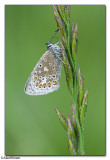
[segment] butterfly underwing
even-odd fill
[[[62,61],[61,60],[61,50],[59,46],[57,44],[59,43],[53,44],[49,42],[45,45],[47,45],[47,50],[40,59],[36,66],[35,67],[30,75],[30,76],[25,86],[25,93],[31,95],[42,95],[50,93],[58,89],[60,85],[59,83],[61,72]]]

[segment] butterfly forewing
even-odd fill
[[[52,51],[48,50],[47,50],[41,58],[33,70],[26,84],[25,89],[25,93],[31,95],[40,95],[47,94],[58,89],[59,87],[59,82],[61,70],[61,64],[62,66],[61,60],[57,57],[56,56]]]

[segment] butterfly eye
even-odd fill
[[[53,45],[49,43],[47,46],[47,48],[49,48]]]

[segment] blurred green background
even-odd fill
[[[8,155],[69,155],[67,134],[60,123],[55,111],[54,109],[55,105],[61,112],[65,116],[71,115],[71,104],[72,100],[67,88],[64,71],[63,67],[62,70],[59,90],[47,95],[37,96],[29,96],[24,93],[24,86],[31,72],[41,56],[46,50],[45,44],[49,39],[57,28],[56,22],[54,18],[52,6],[46,5],[38,6],[40,5],[6,5],[5,8],[5,154]],[[77,62],[80,66],[84,79],[85,89],[88,85],[89,92],[88,99],[88,107],[85,122],[85,155],[105,155],[105,5],[75,5],[71,7],[71,20],[78,24],[79,49],[77,54],[78,60]],[[60,32],[55,36],[61,38]]]

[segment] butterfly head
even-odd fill
[[[47,49],[51,49],[54,44],[53,44],[49,42],[47,44],[46,42]]]
[[[47,50],[49,50],[53,53],[58,57],[61,57],[61,50],[59,46],[56,44],[60,43],[58,42],[54,44],[53,44],[49,42],[45,44],[47,45]]]

